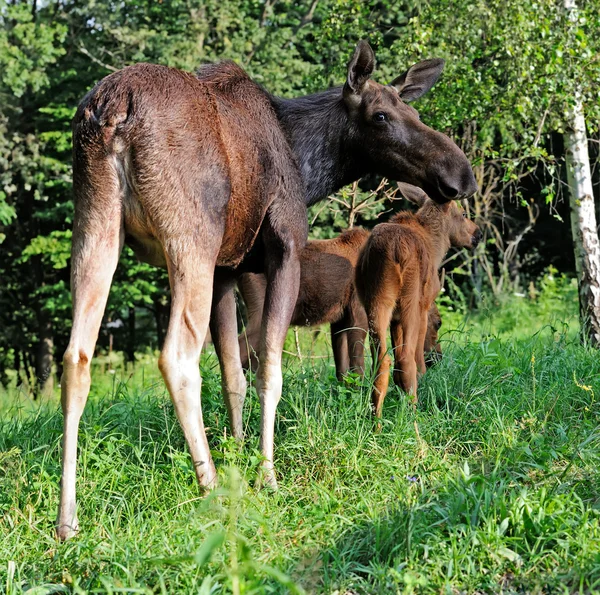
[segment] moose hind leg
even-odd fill
[[[368,313],[369,319],[369,335],[374,371],[373,388],[371,397],[373,412],[376,417],[381,417],[383,404],[387,391],[389,383],[389,378],[390,358],[387,352],[386,335],[392,312],[392,308],[384,304],[377,306],[374,312]]]
[[[417,398],[417,352],[419,341],[420,329],[422,318],[416,304],[411,307],[403,308],[401,312],[401,319],[400,323],[403,329],[403,343],[400,349],[399,359],[397,361],[400,370],[399,379],[401,387],[411,398],[412,405],[416,404]]]
[[[163,348],[159,360],[159,367],[171,396],[176,413],[188,445],[197,478],[201,486],[212,487],[216,482],[216,474],[205,431],[200,399],[201,379],[199,368],[200,354],[208,328],[211,306],[214,269],[217,249],[201,253],[195,238],[191,236],[172,243],[166,242],[165,247],[172,297],[170,320]]]
[[[362,376],[364,375],[364,352],[367,333],[368,323],[365,312],[359,304],[355,304],[351,306],[350,327],[347,332],[348,347],[350,362],[350,371]]]
[[[95,196],[87,204],[89,208],[84,217],[78,214],[85,196],[76,201],[76,213],[72,241],[71,284],[73,303],[73,324],[69,342],[63,360],[63,372],[61,382],[61,402],[64,419],[61,486],[56,532],[59,539],[64,540],[76,534],[78,528],[76,493],[77,438],[80,419],[86,403],[90,387],[90,365],[108,296],[113,275],[116,268],[123,241],[122,221],[120,199],[116,185],[111,185],[109,172],[104,180],[102,193]],[[76,185],[76,194],[80,189]]]
[[[425,348],[425,340],[427,332],[428,320],[428,314],[429,308],[421,310],[420,324],[415,356],[419,377],[425,374],[427,369],[424,350]]]
[[[244,273],[237,279],[237,285],[246,307],[248,316],[247,325],[239,335],[238,340],[241,362],[244,370],[250,369],[255,373],[258,367],[258,359],[257,352],[260,339],[264,305],[266,290],[266,277],[262,274],[248,273]]]
[[[231,430],[234,437],[239,440],[243,440],[243,424],[242,415],[247,386],[246,380],[240,358],[240,346],[238,342],[236,308],[234,291],[235,279],[231,276],[226,278],[223,274],[216,273],[215,278],[210,327],[214,345],[220,363],[222,380],[222,390],[229,416]]]
[[[402,325],[396,320],[392,320],[390,327],[392,343],[392,347],[394,358],[394,367],[393,376],[394,382],[398,387],[402,388],[402,365],[401,356],[404,342]]]
[[[264,224],[263,239],[266,245],[265,253],[269,255],[266,262],[267,287],[259,350],[259,366],[256,376],[256,384],[261,406],[261,451],[264,457],[262,473],[262,480],[275,490],[277,486],[273,463],[274,443],[274,429],[276,409],[282,393],[282,376],[281,363],[283,346],[297,300],[300,278],[299,252],[304,246],[307,236],[307,225],[306,208],[303,203],[292,203],[291,197],[287,204],[272,205],[268,213]],[[288,208],[287,212],[276,212],[282,208]]]

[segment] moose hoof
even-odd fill
[[[208,492],[217,487],[217,472],[211,459],[208,463],[202,462],[196,463],[195,466],[196,477],[200,487]]]
[[[269,467],[263,466],[260,471],[257,484],[260,489],[265,489],[275,491],[278,489],[278,485],[277,481],[273,467]]]
[[[57,524],[56,531],[56,536],[58,540],[63,542],[76,536],[79,531],[79,525],[76,517],[69,526],[69,524]]]

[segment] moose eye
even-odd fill
[[[462,213],[463,218],[467,219],[465,218],[467,218],[467,213],[465,212]]]
[[[376,112],[373,116],[373,121],[378,122],[384,122],[388,119],[386,114],[382,112]]]

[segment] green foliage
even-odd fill
[[[592,122],[596,118],[598,91],[596,82],[600,73],[600,66],[593,56],[598,54],[598,2],[583,2],[576,22],[570,21],[561,3],[550,0],[457,2],[446,0],[435,0],[425,5],[406,30],[406,34],[390,48],[390,59],[385,61],[386,69],[397,61],[407,64],[423,55],[437,55],[448,59],[443,80],[453,84],[439,84],[433,94],[423,102],[427,116],[439,128],[456,130],[459,123],[476,121],[479,142],[487,150],[492,150],[501,157],[511,156],[522,159],[531,153],[539,160],[536,136],[545,131],[561,130],[564,125],[565,109],[573,102],[576,89],[581,93]]]
[[[66,53],[63,45],[67,32],[67,26],[63,23],[54,23],[50,19],[36,22],[36,11],[26,2],[13,3],[3,2],[0,6],[0,68],[2,74],[2,83],[17,97],[21,97],[27,89],[37,92],[49,85],[48,66],[55,63],[58,58]]]
[[[525,339],[535,332],[539,326],[545,325],[554,332],[568,332],[569,336],[574,339],[578,331],[578,293],[576,279],[560,274],[553,267],[549,267],[545,274],[535,283],[531,281],[527,293],[504,294],[496,296],[486,292],[480,299],[480,306],[475,310],[469,310],[467,298],[451,275],[446,276],[445,289],[436,301],[439,307],[445,326],[457,329],[462,327],[466,324],[473,325],[480,330],[482,336],[498,336],[504,338],[514,338]]]
[[[47,260],[50,265],[56,269],[61,269],[66,268],[70,253],[72,232],[69,230],[64,231],[53,231],[47,236],[38,236],[32,239],[28,246],[22,251],[22,262],[28,262],[32,256],[41,256],[43,260]]]

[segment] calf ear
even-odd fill
[[[365,40],[360,40],[348,65],[347,81],[344,86],[343,95],[346,102],[352,107],[356,107],[360,102],[360,94],[365,84],[375,69],[376,62],[374,53],[369,44]]]
[[[404,197],[409,201],[415,204],[420,208],[428,197],[426,193],[420,188],[416,186],[402,182],[398,182],[397,184],[400,191]]]
[[[415,64],[404,73],[395,79],[390,83],[398,92],[401,98],[407,102],[413,101],[419,98],[432,88],[440,76],[445,64],[444,60],[440,59],[430,59]]]

